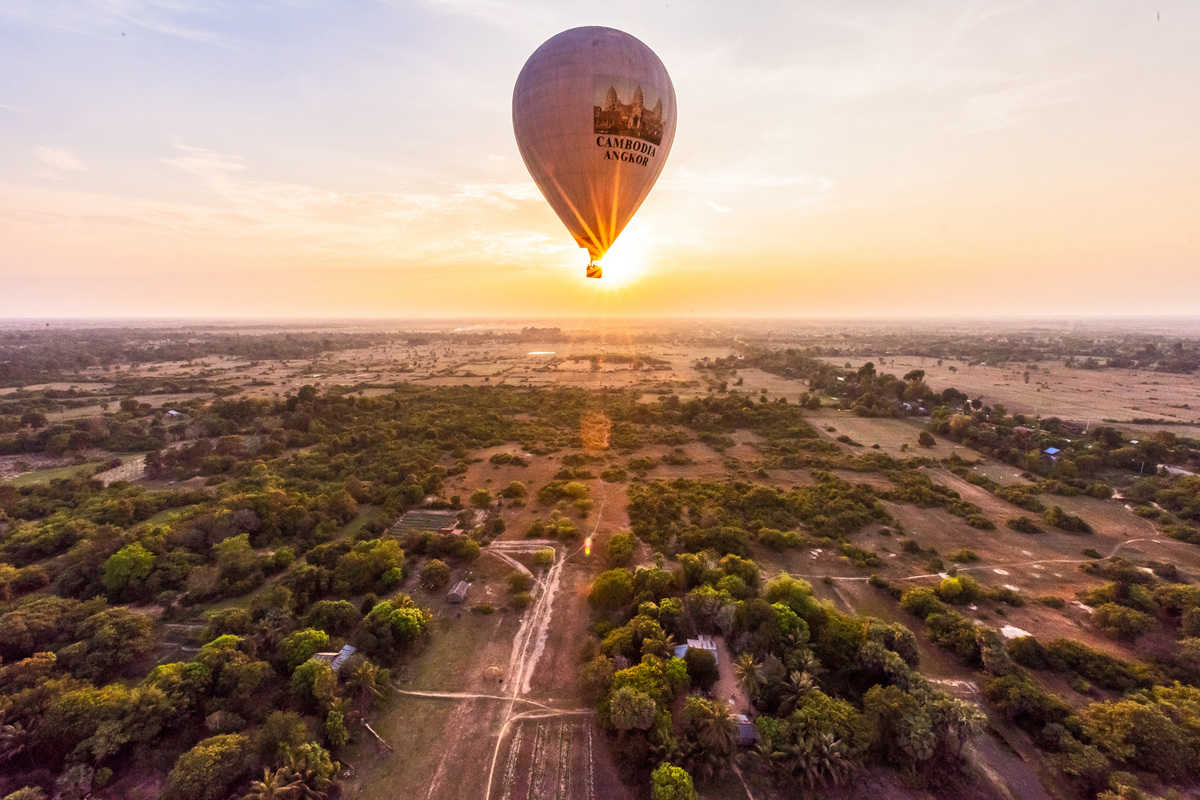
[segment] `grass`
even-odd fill
[[[369,523],[379,518],[383,512],[383,508],[379,506],[365,505],[361,505],[357,514],[350,522],[346,523],[338,533],[336,538],[348,537],[353,538]]]
[[[105,462],[96,461],[83,464],[37,470],[21,474],[7,481],[8,484],[17,487],[27,486],[49,482],[56,479],[74,477],[81,474],[89,474]]]

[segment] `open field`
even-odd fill
[[[1150,587],[1200,584],[1200,547],[1172,537],[1191,524],[1181,494],[1137,495],[1137,468],[1103,462],[1092,474],[1138,500],[1093,497],[1088,482],[1040,482],[1049,472],[977,439],[975,448],[938,434],[929,448],[917,443],[929,419],[839,411],[833,382],[821,408],[801,410],[808,382],[714,360],[812,339],[812,331],[565,334],[521,339],[430,329],[362,347],[334,348],[290,360],[219,355],[94,367],[93,381],[43,381],[0,395],[10,432],[0,459],[0,545],[14,562],[12,608],[39,592],[75,592],[149,621],[153,642],[138,660],[104,677],[135,687],[149,667],[196,660],[219,618],[275,680],[274,703],[299,717],[343,765],[340,793],[348,798],[628,798],[647,796],[647,760],[625,744],[647,741],[643,727],[617,732],[581,676],[580,665],[608,658],[613,673],[638,664],[638,646],[607,637],[623,625],[663,626],[663,651],[696,635],[715,636],[719,667],[711,688],[689,691],[755,717],[786,718],[774,697],[751,696],[732,666],[740,655],[804,664],[822,649],[814,630],[766,647],[740,628],[740,610],[783,572],[803,579],[848,632],[868,630],[863,614],[912,629],[917,670],[938,690],[983,710],[987,722],[958,755],[940,764],[946,782],[907,774],[878,760],[882,745],[860,757],[850,781],[817,789],[830,798],[1074,798],[1039,739],[987,698],[990,669],[939,640],[934,626],[902,609],[899,596],[915,587],[942,591],[950,578],[970,576],[971,599],[942,603],[975,636],[1071,641],[1100,656],[1178,670],[1179,614],[1148,613],[1139,636],[1119,637],[1098,622],[1100,600],[1084,601],[1122,569]],[[1042,359],[1025,384],[1024,369],[890,355],[875,361],[881,373],[925,369],[932,390],[953,386],[1014,411],[1080,420],[1162,418],[1186,433],[1200,399],[1194,375],[1116,369],[1082,370]],[[390,670],[391,697],[352,722],[348,745],[324,737],[326,708],[298,694],[281,651],[281,636],[328,625],[327,657],[352,643]],[[773,781],[746,755],[696,787],[704,800],[780,800],[796,780]],[[626,556],[631,582],[666,581],[612,609],[589,597],[616,534],[633,529],[640,533]],[[179,578],[154,573],[154,588],[126,595],[105,586],[108,558],[131,541],[143,544],[152,564],[168,562]],[[1064,669],[1030,668],[1029,681],[1079,713],[1123,692]],[[368,615],[383,599],[429,612],[428,629],[404,647],[385,648],[365,632]],[[92,796],[108,800],[157,792],[178,754],[212,731],[198,714],[161,769],[138,766]],[[1092,532],[1068,532],[1000,496],[994,483],[1032,490],[1036,503],[1081,518]],[[861,710],[864,694],[818,662],[816,685]],[[723,573],[725,552],[742,554],[761,569],[761,582]],[[661,704],[677,746],[690,736],[678,696]],[[228,723],[255,736],[266,724],[257,710]],[[398,570],[354,580],[375,557],[392,559]],[[692,594],[716,591],[722,608],[710,618]],[[688,604],[657,621],[649,597]],[[115,459],[122,462],[86,482],[66,480]],[[461,579],[470,583],[465,602],[453,603],[446,592]],[[435,557],[446,562],[441,582],[423,582]],[[700,574],[684,578],[689,548],[704,563]],[[987,411],[958,407],[982,427],[993,425]],[[1176,462],[1196,469],[1200,459],[1183,444]],[[459,532],[423,540],[422,524]],[[598,410],[611,439],[594,439]],[[352,678],[333,683],[350,700]],[[464,555],[462,536],[481,545]],[[1041,532],[1018,532],[1021,518]]]
[[[1140,417],[1175,423],[1171,430],[1182,435],[1200,435],[1200,404],[1200,389],[1194,376],[1115,368],[1092,370],[1066,367],[1062,362],[1040,362],[1035,365],[1011,364],[996,366],[943,359],[940,365],[937,359],[915,356],[899,356],[876,360],[878,368],[901,375],[913,369],[925,370],[927,383],[936,390],[954,387],[973,397],[981,397],[990,403],[1002,403],[1010,412],[1060,417],[1095,423],[1108,419],[1124,422]],[[844,358],[829,357],[823,360],[839,365],[849,363],[855,368],[872,359],[860,357]],[[1132,430],[1159,430],[1162,424],[1127,426]]]

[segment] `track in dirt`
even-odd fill
[[[536,580],[539,591],[532,609],[518,630],[510,663],[510,687],[509,704],[498,734],[490,765],[484,798],[491,798],[497,765],[506,736],[515,723],[537,717],[533,712],[513,713],[515,706],[531,689],[531,678],[543,651],[548,637],[554,599],[557,593],[563,567],[570,558],[584,549],[584,544],[567,553],[561,552],[554,541],[532,540],[523,542],[505,541],[492,543],[488,549],[507,562],[515,561],[508,553],[528,552],[554,546],[556,559],[544,578]],[[517,738],[521,731],[519,726],[510,747],[508,763],[516,764],[522,742]],[[544,712],[541,716],[566,715],[592,715],[591,709]],[[603,498],[596,511],[596,520],[588,539],[594,536],[600,525],[605,504]],[[539,767],[538,757],[535,751],[531,771]],[[509,771],[506,765],[505,784],[511,790]],[[592,768],[590,753],[585,769],[590,773]]]

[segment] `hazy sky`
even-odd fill
[[[327,2],[248,0],[1,0],[0,25],[0,316],[643,314],[890,315],[1200,312],[1200,1],[1036,2],[684,2],[433,0]],[[525,59],[542,41],[565,28],[594,24],[622,28],[654,48],[673,76],[679,103],[678,135],[658,185],[609,257],[642,267],[623,288],[581,277],[586,260],[536,191],[516,150],[510,117],[512,85]]]

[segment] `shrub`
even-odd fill
[[[513,480],[500,492],[501,497],[508,499],[522,499],[526,497],[528,492],[526,485],[520,481]]]
[[[1065,531],[1079,533],[1092,533],[1092,527],[1081,518],[1064,511],[1061,507],[1056,505],[1045,511],[1044,518],[1047,524]]]
[[[1109,602],[1101,605],[1094,610],[1093,619],[1101,630],[1111,637],[1127,640],[1132,640],[1144,633],[1153,625],[1154,619],[1146,613],[1114,603]]]
[[[247,756],[251,742],[247,736],[239,734],[225,734],[204,739],[180,756],[168,776],[163,796],[163,800],[217,800],[226,796],[231,788],[242,776],[248,767]]]
[[[606,547],[606,561],[609,567],[626,567],[631,562],[636,543],[634,535],[629,532],[620,532],[612,536]]]
[[[429,591],[436,591],[447,585],[451,576],[451,569],[444,561],[435,558],[428,561],[423,566],[420,573],[420,584]]]
[[[510,593],[516,594],[522,592],[527,592],[532,588],[534,581],[533,577],[528,573],[522,570],[512,570],[507,577],[507,582]]]
[[[918,444],[924,447],[930,448],[936,446],[936,441],[930,433],[926,431],[921,431],[918,437]]]
[[[686,651],[684,660],[687,666],[688,674],[695,684],[706,690],[710,689],[719,678],[719,674],[715,658],[711,652],[698,648],[690,648]]]
[[[1032,520],[1024,516],[1020,516],[1008,520],[1006,525],[1013,530],[1028,534],[1039,534],[1043,532],[1041,528]]]

